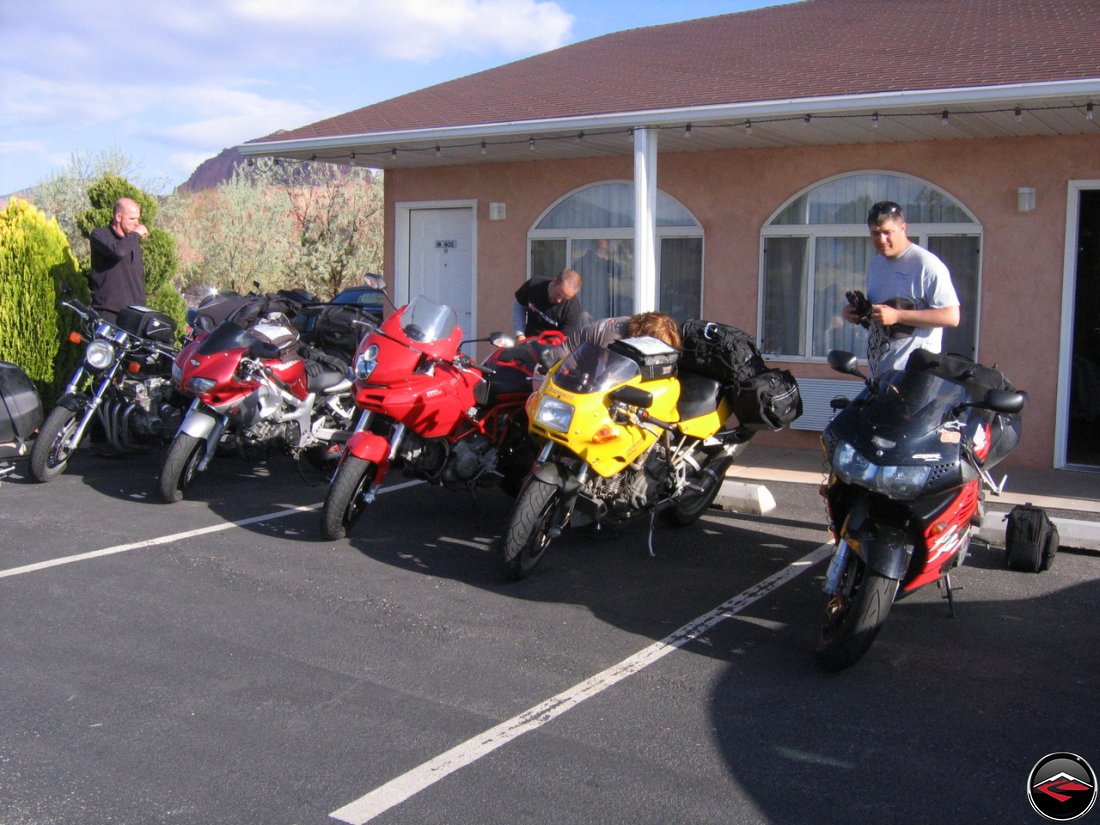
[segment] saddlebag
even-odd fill
[[[1007,516],[1005,541],[1006,547],[1006,564],[1011,569],[1026,572],[1036,573],[1050,569],[1059,546],[1059,536],[1057,528],[1052,522],[1044,509],[1028,503],[1014,507]]]
[[[44,418],[39,396],[33,383],[21,368],[9,362],[0,361],[0,459],[17,457],[25,454],[27,443]]]
[[[311,325],[308,337],[316,347],[331,355],[335,355],[351,362],[362,336],[369,330],[366,324],[372,321],[367,313],[353,305],[343,304],[334,304],[321,307]]]
[[[132,305],[124,308],[118,312],[117,323],[120,328],[136,336],[171,345],[175,340],[176,325],[174,320],[166,314],[143,306]]]
[[[797,381],[790,371],[767,368],[739,384],[729,390],[731,403],[740,425],[750,431],[775,430],[788,426],[803,413],[803,405]]]
[[[729,387],[735,387],[765,371],[767,367],[752,336],[737,328],[723,324],[701,320],[686,320],[681,329],[682,351],[680,366],[682,370],[712,378]]]

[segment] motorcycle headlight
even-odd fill
[[[923,488],[932,469],[927,466],[885,466],[880,468],[879,477],[880,488],[885,494],[894,499],[905,500],[916,497]]]
[[[844,482],[861,486],[896,500],[908,500],[918,496],[928,480],[931,470],[929,466],[876,465],[865,458],[848,443],[841,440],[835,449],[833,459],[834,470]]]
[[[213,379],[197,377],[191,379],[188,383],[188,390],[194,393],[199,394],[208,392],[213,389],[217,382]]]
[[[545,396],[540,399],[535,416],[536,421],[546,427],[562,433],[568,432],[574,414],[575,408],[571,405],[549,396]]]
[[[379,347],[375,344],[371,344],[357,357],[354,368],[355,377],[359,380],[363,381],[367,381],[377,366],[377,360],[379,352]]]
[[[833,468],[845,483],[867,485],[874,477],[877,467],[861,455],[852,445],[845,441],[840,441],[836,446],[833,457]]]
[[[116,352],[114,346],[106,341],[97,340],[88,344],[85,353],[85,361],[90,368],[97,370],[102,370],[109,366],[115,359]]]

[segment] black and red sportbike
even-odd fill
[[[531,379],[540,367],[542,350],[552,343],[547,336],[517,345],[500,333],[464,342],[454,309],[421,295],[392,314],[361,341],[354,364],[354,398],[362,414],[347,444],[329,489],[322,512],[322,532],[329,540],[341,539],[375,496],[391,467],[403,468],[406,474],[451,488],[475,490],[479,487],[500,483],[506,492],[517,492],[537,453],[529,438],[524,403],[532,392]],[[459,349],[461,344],[487,340],[499,348],[479,364]]]
[[[870,382],[854,400],[836,399],[832,405],[839,410],[823,433],[822,443],[830,465],[829,479],[822,489],[836,548],[824,582],[825,598],[816,644],[817,659],[825,669],[840,670],[853,664],[869,649],[896,598],[933,582],[940,583],[953,609],[950,572],[964,561],[973,528],[982,522],[984,488],[999,495],[1005,482],[995,483],[988,471],[1018,445],[1026,394],[1016,391],[1001,372],[958,355],[916,351],[903,370],[890,371]],[[830,366],[840,372],[862,377],[852,353],[833,350],[829,355]]]
[[[309,359],[303,357],[299,332],[281,311],[268,314],[246,329],[231,319],[223,322],[208,333],[201,332],[178,353],[172,376],[180,391],[194,398],[169,448],[158,482],[162,500],[169,503],[180,500],[199,472],[204,471],[220,448],[238,448],[248,456],[280,448],[297,461],[323,468],[331,443],[349,432],[355,411],[346,361],[311,350]]]

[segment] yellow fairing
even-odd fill
[[[633,422],[615,422],[610,415],[609,390],[585,394],[567,391],[556,385],[550,375],[537,394],[527,403],[531,433],[563,445],[587,463],[601,476],[610,477],[620,472],[660,438],[660,430],[653,426],[645,427]],[[635,386],[652,394],[654,403],[648,408],[649,415],[666,422],[679,422],[677,408],[680,392],[680,382],[674,377],[643,382],[639,375],[615,387]],[[542,397],[550,397],[572,406],[574,411],[568,431],[563,432],[544,425],[535,418]],[[681,422],[681,433],[701,439],[717,433],[730,411],[721,407],[716,411]]]

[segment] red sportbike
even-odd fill
[[[485,339],[501,347],[479,365],[458,349],[463,342],[455,311],[421,295],[395,312],[361,341],[354,364],[354,398],[363,412],[347,444],[327,494],[322,514],[322,533],[330,540],[341,538],[372,501],[392,466],[403,468],[406,474],[448,487],[470,489],[498,483],[514,495],[529,470],[536,451],[528,435],[524,403],[531,393],[531,379],[540,364],[539,354],[550,342],[544,339],[517,345],[497,332]]]
[[[308,460],[322,468],[331,442],[349,432],[355,412],[346,362],[314,351],[309,359],[302,358],[298,331],[284,314],[274,312],[247,329],[227,320],[208,333],[199,336],[180,351],[173,369],[173,380],[182,392],[195,397],[170,445],[159,480],[159,491],[164,502],[178,502],[199,471],[205,470],[220,445],[238,447],[247,454],[263,453],[277,447],[299,461]]]

